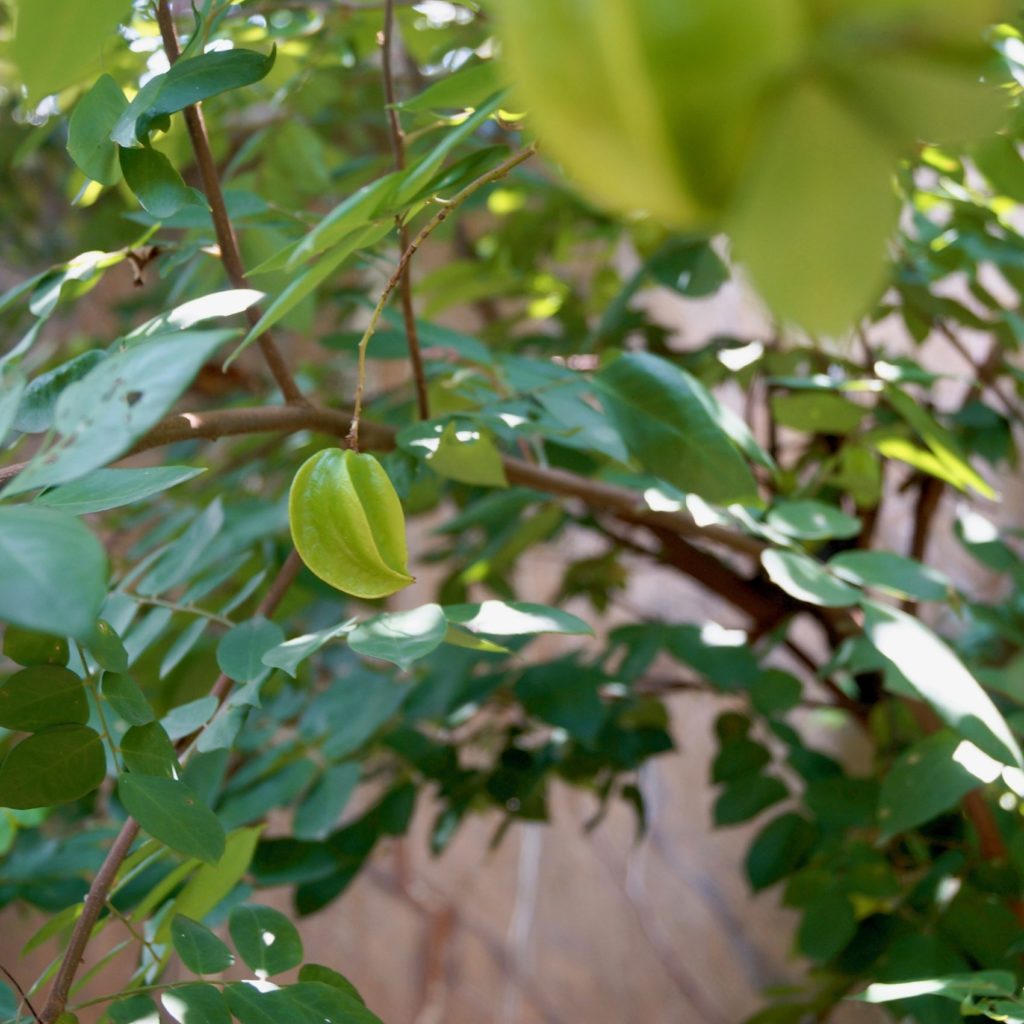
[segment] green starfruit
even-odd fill
[[[414,581],[407,569],[408,558],[404,515],[400,501],[385,470],[374,456],[348,450],[324,449],[307,460],[297,472],[290,491],[289,518],[293,542],[304,563],[315,575],[340,591],[366,600],[391,595]]]

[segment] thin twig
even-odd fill
[[[537,148],[535,144],[531,144],[511,156],[491,170],[466,186],[443,205],[419,232],[404,251],[394,271],[388,281],[373,312],[369,323],[359,343],[358,354],[358,378],[355,396],[352,423],[348,436],[348,444],[355,449],[359,448],[359,424],[365,387],[365,372],[366,350],[389,298],[399,282],[414,254],[423,243],[447,218],[458,206],[482,187],[503,177],[534,154]]]
[[[181,613],[189,614],[206,619],[229,629],[235,625],[234,621],[227,617],[192,604],[183,604],[151,596],[142,596],[131,592],[119,591],[136,602],[143,605],[149,605],[168,609]]]
[[[222,262],[233,288],[240,289],[249,287],[236,235],[227,210],[219,175],[212,153],[203,113],[198,104],[184,108],[185,120],[207,200],[209,204]],[[263,356],[286,401],[290,403],[302,403],[304,398],[287,364],[269,332],[265,331],[257,340]],[[158,0],[157,19],[168,61],[173,65],[181,53],[169,0]],[[255,326],[262,314],[258,307],[250,305],[245,314],[251,325]]]
[[[25,1006],[28,1008],[34,1020],[40,1021],[40,1018],[33,1006],[28,996],[18,981],[8,969],[0,962],[0,970],[9,980],[16,990]]]
[[[404,135],[397,106],[392,61],[395,0],[385,0],[382,46],[382,62],[383,80],[393,157],[396,171],[403,171],[406,165]],[[416,395],[419,418],[424,420],[430,417],[428,392],[412,296],[411,264],[407,264],[402,273],[399,284],[400,301]],[[403,216],[397,215],[396,222],[398,231],[400,252],[404,253],[409,246],[409,231]]]

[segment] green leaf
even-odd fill
[[[745,262],[760,293],[777,313],[814,333],[835,334],[847,330],[878,296],[884,283],[887,238],[896,228],[899,208],[892,182],[894,163],[889,147],[814,78],[805,76],[777,106],[774,116],[769,116],[761,148],[752,157],[750,178],[733,211],[731,232],[739,258]]]
[[[476,108],[498,90],[499,84],[495,61],[472,58],[462,65],[454,72],[430,84],[416,96],[396,104],[401,110],[423,112]]]
[[[62,391],[74,382],[79,380],[107,357],[107,353],[101,350],[88,350],[80,355],[34,378],[24,391],[13,425],[16,430],[27,433],[43,433],[53,426],[56,405]]]
[[[64,637],[55,638],[35,631],[25,630],[13,625],[8,625],[4,631],[3,644],[3,653],[16,664],[28,667],[39,665],[67,666],[69,659],[69,645]]]
[[[830,575],[822,565],[813,559],[800,553],[769,548],[761,554],[762,564],[771,581],[796,600],[824,607],[848,607],[857,603],[860,598],[858,591]]]
[[[544,634],[593,635],[593,629],[583,620],[558,608],[529,602],[490,600],[477,604],[447,605],[442,609],[447,620],[474,634],[506,637]]]
[[[226,1000],[220,991],[212,985],[203,983],[194,983],[183,985],[177,985],[161,994],[161,1001],[168,1014],[180,1024],[231,1024],[231,1018]]]
[[[37,732],[52,726],[87,723],[89,716],[88,702],[84,685],[79,677],[65,668],[56,666],[39,666],[24,669],[7,678],[0,687],[0,726],[16,731]]]
[[[605,680],[602,674],[596,669],[562,661],[557,661],[531,668],[522,674],[516,683],[515,692],[523,707],[529,714],[563,729],[584,744],[594,744],[608,716],[608,710],[598,693]]]
[[[994,764],[972,744],[950,730],[942,730],[917,743],[899,757],[883,779],[878,814],[884,840],[918,827],[957,805],[966,794],[992,780],[994,776],[985,770]],[[1001,766],[995,763],[994,770],[997,776]]]
[[[798,949],[812,961],[823,963],[837,956],[853,939],[857,929],[857,919],[853,905],[848,897],[842,893],[828,892],[805,909],[797,940]]]
[[[315,982],[328,985],[339,990],[362,1004],[364,1000],[353,984],[344,976],[338,972],[328,967],[313,963],[307,963],[300,968],[298,978],[299,982]]]
[[[195,57],[178,60],[168,71],[149,80],[119,119],[111,133],[111,138],[122,147],[133,147],[149,130],[151,123],[161,117],[174,113],[224,92],[256,83],[269,73],[275,61],[276,49],[268,55],[245,49],[206,52]]]
[[[128,653],[120,637],[105,620],[99,618],[91,634],[85,642],[86,648],[101,669],[113,672],[122,672],[127,669],[129,660]]]
[[[118,783],[118,795],[125,808],[153,838],[184,855],[197,858],[212,865],[217,863],[225,851],[225,834],[220,822],[210,809],[203,805],[185,784],[174,779],[130,773],[121,773]]]
[[[0,767],[0,806],[14,808],[48,807],[78,799],[98,787],[105,777],[106,759],[100,736],[92,729],[79,725],[55,727],[28,737],[12,749]]]
[[[233,830],[228,837],[224,854],[215,865],[202,865],[191,877],[174,902],[174,911],[195,920],[202,919],[221,903],[224,898],[233,890],[248,868],[262,829],[261,827]],[[163,943],[169,941],[170,917],[157,930],[156,942]]]
[[[266,991],[261,991],[252,985],[244,983],[231,983],[224,988],[224,997],[233,1016],[242,1024],[310,1024],[298,1013],[296,1007],[287,999],[287,989],[282,988]]]
[[[381,1024],[381,1020],[365,1006],[360,998],[336,984],[331,984],[316,980],[302,980],[281,990],[286,999],[305,1023],[310,1024]]]
[[[803,690],[800,680],[788,673],[777,669],[767,669],[758,676],[750,687],[750,699],[756,709],[767,716],[775,716],[791,710],[799,704]]]
[[[824,503],[815,501],[784,501],[776,504],[767,515],[768,524],[786,536],[807,540],[822,540],[834,538],[849,538],[857,536],[861,529],[860,520]]]
[[[45,3],[20,3],[17,14],[17,30],[7,52],[18,69],[20,81],[26,86],[30,101],[35,105],[46,96],[78,83],[101,68],[107,52],[118,36],[117,29],[121,20],[130,14],[130,0],[49,0]]]
[[[926,995],[938,995],[961,1004],[973,997],[1014,997],[1018,988],[1015,976],[1011,972],[997,971],[978,971],[971,973],[888,984],[872,983],[862,994],[851,997],[870,1003],[884,1003],[897,1000],[903,1000]]]
[[[845,580],[858,586],[878,588],[896,596],[924,601],[936,601],[947,600],[953,592],[953,584],[944,573],[915,561],[889,552],[879,551],[849,551],[835,556],[828,563],[829,569]]]
[[[1021,752],[1006,722],[988,695],[950,648],[922,622],[903,612],[866,599],[863,603],[865,633],[872,645],[900,671],[922,698],[934,708],[941,718],[990,756],[1007,765],[1022,766]]]
[[[242,960],[261,977],[278,974],[296,967],[302,962],[303,954],[302,942],[297,929],[285,915],[275,909],[262,906],[245,905],[232,908],[228,925],[232,940]]]
[[[226,330],[177,332],[154,337],[105,359],[84,377],[63,391],[56,406],[55,427],[62,437],[44,450],[6,487],[5,496],[79,478],[123,455],[135,440],[154,426],[191,382],[202,365],[234,333]]]
[[[709,400],[700,382],[662,358],[644,353],[630,353],[615,360],[596,377],[603,404],[631,453],[644,468],[684,491],[694,493],[717,505],[756,500],[756,484],[749,469],[722,425],[709,412]]]
[[[149,147],[137,148],[120,148],[120,167],[127,185],[138,199],[144,210],[156,219],[161,220],[171,217],[182,207],[203,202],[198,193],[187,185],[165,155]]]
[[[938,475],[964,492],[971,488],[983,497],[993,500],[997,497],[995,490],[970,465],[960,449],[956,438],[936,421],[932,415],[909,395],[893,385],[888,385],[885,392],[886,400],[917,433],[928,447],[938,464]]]
[[[292,830],[297,839],[319,840],[325,838],[335,827],[361,777],[361,766],[353,761],[328,767],[296,809]]]
[[[115,185],[121,174],[118,159],[118,148],[110,139],[111,131],[129,103],[111,75],[104,74],[76,104],[69,120],[67,150],[73,161],[87,177],[104,185]]]
[[[508,487],[501,455],[494,442],[487,433],[475,430],[459,431],[454,421],[450,421],[444,428],[433,451],[427,456],[427,463],[438,474],[446,478],[470,485],[488,487]]]
[[[107,561],[103,548],[89,530],[77,520],[57,511],[24,506],[0,507],[0,619],[28,629],[83,639],[90,634],[106,595]]]
[[[145,724],[131,727],[126,731],[120,742],[120,749],[126,767],[131,773],[175,779],[180,775],[180,769],[174,747],[166,731],[158,722],[150,722]]]
[[[232,965],[235,959],[226,944],[206,926],[181,914],[176,914],[171,921],[170,935],[175,949],[186,967],[194,973],[203,975],[220,973]]]
[[[217,652],[218,665],[223,673],[237,682],[247,683],[260,680],[269,670],[263,661],[264,656],[284,641],[284,632],[278,624],[261,617],[256,617],[234,627],[223,636],[218,645]]]
[[[264,665],[273,668],[280,668],[294,678],[299,665],[331,640],[345,635],[355,626],[355,620],[349,620],[338,625],[329,627],[314,633],[301,636],[282,642],[264,653],[262,659]]]
[[[251,328],[243,340],[225,362],[225,367],[229,366],[253,341],[283,318],[332,274],[355,252],[372,245],[393,230],[393,222],[386,221],[378,224],[372,224],[342,240],[310,268],[294,278],[282,292],[271,301],[256,324]]]
[[[413,662],[427,655],[443,642],[447,629],[447,622],[443,611],[437,604],[429,604],[406,612],[384,613],[367,620],[356,626],[348,636],[349,647],[362,655],[389,661],[407,669]]]
[[[745,775],[729,784],[717,798],[714,808],[714,820],[717,827],[738,824],[749,820],[789,795],[787,788],[779,779],[765,775]]]
[[[152,707],[135,681],[127,675],[107,672],[103,674],[101,686],[102,694],[120,718],[132,726],[142,726],[154,721],[155,717]]]
[[[846,435],[857,429],[869,411],[846,398],[828,391],[809,391],[774,396],[771,403],[773,418],[778,425],[807,433],[830,435]]]
[[[118,1000],[112,1003],[108,1011],[108,1016],[111,1024],[155,1024],[159,1019],[159,1012],[152,998],[145,994],[135,994]]]
[[[401,706],[409,694],[408,688],[385,677],[368,674],[360,674],[345,680],[345,685],[334,689],[321,726],[328,733],[322,749],[325,757],[334,760],[347,756],[355,751],[377,732]]]
[[[749,848],[745,864],[747,876],[754,890],[759,891],[771,886],[800,868],[810,854],[817,842],[817,834],[813,825],[805,818],[795,813],[787,813],[775,819],[762,829]]]
[[[71,483],[45,491],[35,498],[33,504],[57,509],[76,516],[118,508],[144,500],[204,473],[203,467],[161,466],[136,469],[104,468],[96,470],[84,477]]]

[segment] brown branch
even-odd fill
[[[511,456],[502,460],[508,482],[554,496],[580,500],[593,508],[609,512],[622,520],[717,544],[739,554],[757,557],[766,545],[756,538],[716,525],[699,526],[686,512],[658,512],[649,510],[636,492],[555,468],[542,467]],[[350,431],[351,417],[343,411],[311,406],[266,406],[248,408],[179,413],[166,417],[132,448],[128,455],[185,440],[216,440],[223,437],[267,433],[293,433],[303,430],[313,430],[341,438]],[[362,432],[370,447],[380,451],[394,448],[396,430],[388,426],[367,422],[362,425]],[[0,468],[0,483],[15,477],[29,463],[23,462]]]
[[[99,915],[106,904],[117,875],[140,830],[139,824],[130,817],[124,823],[91,884],[80,916],[76,922],[41,1017],[42,1024],[53,1024],[65,1010],[71,988]],[[301,567],[301,562],[294,549],[285,561],[257,609],[258,616],[270,617],[278,607]],[[222,673],[209,692],[222,704],[230,691],[233,681]],[[179,754],[185,750],[193,737],[189,737],[176,744],[176,750]]]
[[[396,170],[401,171],[406,167],[404,134],[396,104],[396,96],[392,63],[395,0],[385,0],[382,46],[382,62],[383,80],[393,157]],[[411,264],[407,263],[401,275],[399,286],[400,301],[416,395],[419,419],[428,419],[430,415],[427,386],[412,296]],[[409,247],[410,238],[408,228],[402,216],[398,214],[396,221],[399,237],[400,252],[404,253]]]
[[[218,171],[213,157],[203,114],[199,104],[184,108],[184,117],[201,178],[205,195],[209,205],[223,265],[232,286],[237,289],[249,287],[234,228],[227,211]],[[286,401],[292,403],[302,403],[304,399],[285,360],[269,332],[265,332],[257,339],[263,357]],[[157,19],[167,58],[171,64],[176,62],[181,53],[169,0],[158,0]],[[262,314],[257,306],[250,306],[245,314],[251,325],[255,326]]]

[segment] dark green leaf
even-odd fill
[[[716,800],[714,808],[714,820],[716,825],[723,826],[738,824],[749,820],[789,795],[787,788],[779,779],[764,775],[748,775],[740,778],[729,784]]]
[[[126,768],[132,773],[150,776],[160,776],[170,779],[176,779],[180,773],[178,762],[173,745],[164,728],[156,722],[130,727],[121,739],[120,748]]]
[[[144,210],[157,220],[170,218],[182,207],[200,202],[199,193],[188,187],[164,154],[149,147],[120,149],[120,166],[126,183],[138,199]]]
[[[857,920],[853,906],[848,897],[840,893],[827,893],[806,908],[798,935],[798,946],[801,952],[813,961],[821,963],[830,960],[840,953],[854,937],[857,929]]]
[[[58,727],[30,736],[13,748],[0,767],[0,806],[15,808],[47,807],[75,800],[91,792],[102,782],[106,771],[106,759],[101,740],[96,732],[84,726],[75,725]]]
[[[91,634],[85,643],[86,648],[101,668],[111,672],[123,672],[128,666],[128,654],[119,636],[105,620],[99,619],[96,624]]]
[[[645,468],[681,490],[697,494],[709,501],[720,504],[756,500],[756,486],[752,474],[727,433],[709,411],[710,400],[701,384],[688,374],[659,357],[643,353],[631,353],[614,360],[598,377],[603,404],[630,451]]]
[[[300,839],[323,839],[334,828],[360,779],[361,769],[359,763],[351,762],[329,767],[297,808],[293,822],[293,834]]]
[[[126,675],[107,672],[103,674],[101,688],[103,696],[118,715],[131,726],[142,726],[154,721],[154,712],[146,697],[133,679]]]
[[[952,591],[952,583],[946,575],[938,570],[890,552],[882,551],[851,551],[842,553],[830,559],[829,568],[843,579],[860,586],[878,588],[898,596],[925,601],[936,601],[948,599]]]
[[[52,726],[72,724],[86,724],[89,717],[88,701],[82,680],[66,668],[55,666],[37,666],[20,671],[6,679],[0,687],[0,726],[17,731],[36,732]]]
[[[229,929],[233,943],[243,961],[261,977],[278,974],[296,967],[301,963],[303,955],[302,941],[296,928],[284,914],[272,908],[261,906],[246,905],[233,908],[229,918]]]
[[[180,1024],[231,1024],[231,1018],[226,1000],[220,991],[211,984],[194,983],[185,985],[177,985],[162,994],[161,1000],[166,1011]]]
[[[773,820],[756,837],[748,852],[746,860],[747,877],[756,892],[773,885],[802,866],[816,844],[817,839],[816,830],[808,820],[795,813],[787,813]]]
[[[17,664],[27,667],[41,665],[67,666],[69,658],[69,646],[66,639],[62,637],[58,638],[12,625],[8,625],[4,631],[3,654]]]
[[[955,806],[968,793],[997,777],[1001,766],[993,762],[971,744],[949,730],[942,730],[919,742],[902,754],[889,770],[882,783],[878,814],[884,837],[889,838],[922,825]]]
[[[110,139],[111,131],[128,104],[121,90],[110,75],[104,74],[78,102],[71,114],[68,127],[68,154],[86,176],[105,185],[115,185],[120,177],[117,146]]]
[[[189,970],[197,974],[216,974],[225,970],[234,963],[234,957],[224,942],[203,924],[178,913],[171,921],[171,937],[175,950]]]
[[[186,856],[195,857],[212,865],[217,863],[225,849],[225,835],[222,826],[212,811],[201,803],[192,791],[180,781],[160,777],[123,772],[118,781],[118,795],[125,808],[152,837]]]

